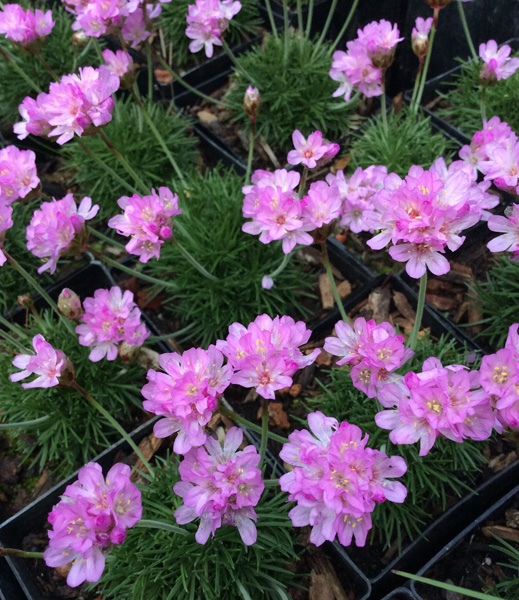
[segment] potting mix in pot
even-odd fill
[[[422,533],[473,490],[514,488],[498,474],[518,460],[519,418],[519,145],[512,116],[494,106],[519,66],[509,47],[489,39],[471,63],[481,116],[470,121],[472,141],[460,149],[431,124],[420,108],[431,60],[436,29],[448,26],[451,0],[427,0],[410,36],[417,72],[410,103],[386,100],[387,81],[404,35],[387,19],[369,21],[355,32],[349,27],[359,2],[328,3],[318,32],[312,24],[314,0],[274,13],[269,0],[261,7],[252,0],[198,0],[194,3],[68,1],[59,6],[36,2],[3,5],[0,14],[2,148],[0,152],[0,446],[0,504],[8,526],[22,507],[79,469],[55,497],[53,510],[15,547],[0,547],[15,572],[18,558],[34,561],[34,578],[43,598],[102,598],[108,600],[381,598],[399,585],[390,571],[406,555],[418,569],[439,548]],[[471,585],[491,597],[514,598],[513,569],[502,569],[499,581],[472,578]],[[223,64],[217,89],[181,76],[193,64],[192,53],[207,73]],[[517,563],[518,520],[492,531]],[[131,447],[104,470],[95,457],[122,436]],[[130,431],[154,418],[153,433],[137,445]],[[474,51],[461,0],[457,3],[470,50]],[[344,242],[372,268],[385,274],[377,277],[344,247]],[[449,308],[447,292],[460,295],[462,305]],[[486,352],[468,335],[484,332]],[[471,325],[467,336],[448,318]]]

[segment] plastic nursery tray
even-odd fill
[[[411,590],[405,587],[399,587],[391,592],[385,596],[382,600],[416,600],[416,597]]]
[[[427,572],[438,562],[452,551],[465,538],[469,536],[490,517],[496,513],[501,512],[519,495],[519,484],[510,489],[500,497],[496,495],[496,501],[488,509],[488,503],[474,507],[473,514],[473,518],[466,523],[464,529],[448,532],[454,534],[438,553],[433,556],[416,574],[420,576],[427,576]],[[518,481],[519,469],[519,464],[517,461],[502,472],[503,474],[508,473],[510,477],[510,483],[515,483]],[[417,591],[417,586],[423,589],[424,584],[413,581],[411,581],[411,588],[417,600],[427,600]]]
[[[456,140],[461,145],[470,144],[472,137],[467,135],[449,121],[442,118],[434,111],[425,107],[440,94],[444,94],[453,89],[452,83],[455,77],[461,72],[462,66],[458,65],[444,73],[427,81],[424,88],[424,92],[421,105],[424,115],[429,116],[433,124],[440,130],[450,138]],[[519,38],[512,38],[503,43],[511,46],[513,51],[519,50]],[[407,90],[404,97],[406,102],[409,103],[412,95],[412,90]]]
[[[6,547],[21,548],[23,540],[26,536],[45,527],[47,516],[53,506],[59,502],[60,495],[64,492],[66,487],[77,480],[77,471],[67,478],[5,522],[0,527],[0,546]],[[55,598],[43,592],[37,584],[35,574],[30,565],[31,559],[5,557],[0,560],[5,565],[7,561],[20,591],[11,596],[11,582],[2,578],[0,582],[0,589],[6,600],[55,600]],[[101,465],[105,473],[110,468],[119,452],[128,452],[130,448],[129,444],[123,439],[112,445],[93,460]],[[135,443],[139,443],[143,438],[151,433],[156,419],[154,419],[143,424],[130,434]]]

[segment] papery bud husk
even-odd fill
[[[15,45],[24,53],[33,56],[37,56],[46,42],[46,36],[42,36],[37,38],[37,39],[30,43],[25,45],[17,43]]]
[[[34,302],[30,294],[22,294],[17,297],[17,303],[20,307],[28,309],[34,306]]]
[[[122,363],[126,363],[134,361],[136,357],[140,350],[140,346],[132,345],[126,342],[122,342],[118,349],[118,355]]]
[[[72,320],[76,320],[81,317],[82,311],[81,301],[78,295],[73,291],[68,288],[64,288],[60,293],[57,304],[59,312],[66,318]]]
[[[422,60],[427,54],[429,49],[429,40],[427,36],[425,39],[417,39],[412,41],[412,49],[414,53],[418,58]]]
[[[333,233],[336,223],[336,219],[331,222],[323,225],[319,228],[314,230],[310,233],[314,239],[315,243],[322,245],[326,244],[327,238]]]
[[[381,69],[383,71],[387,70],[393,63],[395,55],[396,48],[393,48],[387,52],[382,53],[378,55],[369,56],[374,67]]]
[[[259,112],[261,106],[262,100],[258,89],[251,86],[250,85],[247,89],[243,99],[243,107],[245,112],[251,119],[256,118]]]
[[[133,65],[131,66],[134,67],[120,78],[120,85],[119,90],[129,90],[133,89],[135,83],[136,83],[138,76],[137,72]]]
[[[73,364],[71,360],[60,350],[56,350],[57,355],[60,359],[64,359],[64,365],[62,369],[61,373],[58,379],[59,385],[62,387],[68,387],[72,385],[75,381],[76,377],[76,372]]]
[[[452,3],[453,0],[425,0],[426,3],[434,9],[441,9]]]
[[[86,46],[90,38],[87,36],[83,30],[77,30],[79,31],[75,31],[72,35],[72,44],[80,48],[82,48]]]
[[[17,202],[24,205],[29,203],[33,200],[40,197],[42,192],[42,186],[41,181],[37,186],[37,187],[32,190],[23,198],[18,198]]]

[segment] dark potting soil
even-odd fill
[[[514,540],[505,540],[517,548],[519,539],[519,496],[500,514],[493,516],[480,527],[468,535],[424,575],[429,578],[459,586],[476,591],[487,591],[495,583],[508,579],[517,578],[517,568],[514,570],[498,563],[509,563],[509,559],[501,550],[494,548],[500,544],[491,534],[493,532],[500,537],[511,536]],[[453,597],[444,590],[423,584],[418,582],[415,587],[424,600],[446,600]],[[504,600],[516,600],[516,598],[502,596]]]

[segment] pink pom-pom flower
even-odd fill
[[[24,198],[33,190],[39,187],[40,181],[37,175],[37,171],[35,162],[36,158],[35,153],[29,150],[21,150],[14,146],[10,145],[0,150],[0,204],[9,204],[21,198]]]

